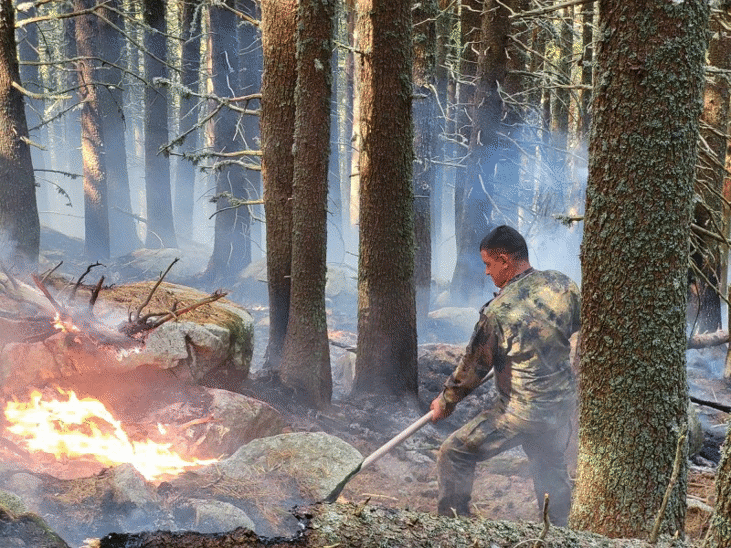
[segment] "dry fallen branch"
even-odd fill
[[[154,294],[164,279],[171,269],[173,265],[179,261],[179,258],[176,257],[162,274],[149,293],[145,301],[139,306],[133,317],[131,314],[128,318],[130,322],[136,322],[140,319],[140,315],[142,311],[150,302]]]
[[[657,541],[661,524],[664,518],[664,516],[671,493],[676,484],[680,468],[680,464],[684,454],[683,450],[687,434],[688,427],[687,422],[682,425],[677,442],[675,457],[670,479],[668,484],[654,525],[648,540],[650,544],[655,544]]]

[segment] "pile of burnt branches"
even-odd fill
[[[95,317],[94,309],[101,292],[112,288],[104,285],[104,275],[93,285],[84,284],[84,279],[96,266],[104,266],[99,263],[89,265],[86,270],[75,282],[52,275],[60,265],[41,275],[33,273],[28,275],[26,280],[12,274],[4,265],[0,264],[0,325],[5,333],[12,333],[15,341],[28,343],[41,341],[55,334],[60,330],[88,338],[97,345],[126,349],[143,346],[146,335],[163,324],[206,304],[214,302],[226,296],[226,292],[216,291],[202,299],[183,305],[176,301],[168,310],[146,310],[159,286],[178,259],[176,258],[160,276],[144,300],[134,309],[127,310],[127,320],[111,326]],[[88,298],[82,298],[81,294],[88,294]]]

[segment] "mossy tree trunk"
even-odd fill
[[[360,81],[360,124],[362,140],[360,154],[360,243],[358,289],[358,350],[355,369],[354,391],[364,393],[417,394],[417,350],[414,278],[413,152],[412,101],[412,25],[410,0],[363,0],[358,3],[358,33],[361,41],[359,48],[363,53],[359,61]]]
[[[334,17],[334,2],[327,0],[300,0],[298,10],[297,47],[297,85],[295,93],[296,112],[294,142],[294,177],[292,191],[292,248],[290,310],[281,366],[281,379],[310,405],[319,409],[329,405],[332,393],[332,384],[325,304],[328,176],[329,160],[332,37]]]
[[[293,145],[295,118],[295,90],[296,74],[295,47],[297,0],[264,0],[261,4],[261,26],[264,63],[263,67],[260,130],[261,134],[262,168],[266,222],[267,271],[270,327],[264,367],[270,370],[279,370],[288,321],[290,301],[290,289],[292,210],[291,205],[293,174]]]
[[[14,23],[14,9],[11,0],[1,0],[0,5],[0,250],[0,260],[24,268],[37,264],[40,244],[40,226],[35,191],[35,181],[29,144],[27,143],[28,131],[24,109],[23,95],[11,84],[20,81]]]
[[[670,479],[679,434],[687,419],[687,405],[685,313],[689,231],[707,41],[708,5],[702,0],[674,3],[661,0],[616,2],[604,0],[600,2],[600,37],[594,95],[584,239],[582,249],[582,345],[578,476],[569,525],[613,537],[644,537],[651,530]],[[678,482],[673,487],[660,532],[673,534],[684,529],[687,459],[681,459]]]

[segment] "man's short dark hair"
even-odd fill
[[[503,252],[511,256],[517,260],[528,260],[529,256],[526,242],[522,235],[516,230],[506,225],[501,225],[492,230],[488,235],[484,237],[480,244],[480,251],[494,251]]]

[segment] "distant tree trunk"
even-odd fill
[[[12,86],[13,82],[20,82],[15,35],[14,9],[11,0],[0,0],[0,7],[0,251],[0,260],[21,269],[34,268],[38,261],[40,238],[40,226],[35,191],[35,182],[29,144],[23,140],[28,137],[28,133],[22,94]]]
[[[181,84],[187,89],[198,93],[200,77],[201,16],[200,12],[201,0],[181,0],[180,5],[181,27],[183,43],[182,50]],[[192,161],[182,157],[178,162],[176,168],[174,209],[177,235],[184,240],[191,241],[193,237],[196,168]],[[194,129],[198,121],[199,109],[199,100],[191,94],[183,94],[180,98],[178,131],[180,135],[189,134],[179,149],[183,155],[190,154],[198,147],[198,131]]]
[[[223,193],[235,200],[247,201],[248,197],[242,166],[232,165],[225,159],[219,159],[214,166],[216,184],[217,206],[213,252],[209,264],[209,273],[213,275],[213,279],[226,284],[233,283],[241,270],[251,262],[251,243],[249,237],[251,219],[248,207],[234,207],[229,197],[223,197]],[[223,8],[214,4],[209,7],[209,45],[208,49],[213,94],[222,98],[231,98],[238,95],[239,63],[237,34],[236,29],[237,20],[234,9],[234,0],[226,0]],[[224,106],[209,127],[212,134],[212,145],[214,153],[227,153],[243,150],[241,134],[237,127],[238,113]],[[219,108],[218,102],[211,102],[211,108]]]
[[[127,155],[125,135],[126,127],[123,94],[123,74],[119,66],[122,55],[123,37],[119,30],[113,28],[112,24],[122,29],[126,28],[121,12],[123,3],[119,0],[107,3],[106,7],[115,9],[103,9],[105,19],[98,19],[99,31],[99,55],[108,62],[97,70],[98,78],[107,85],[100,88],[99,101],[105,147],[105,159],[110,209],[109,212],[110,248],[112,255],[123,255],[141,247],[142,243],[138,236],[133,218],[126,213],[132,212],[131,199],[127,163]]]
[[[347,253],[352,240],[352,229],[349,206],[350,206],[351,170],[352,157],[351,138],[353,134],[353,53],[338,46],[335,50],[337,66],[333,73],[336,80],[336,91],[334,101],[334,109],[337,122],[336,130],[337,138],[337,157],[338,161],[337,174],[340,209],[340,224],[338,225],[344,257],[348,257]],[[338,9],[336,17],[337,39],[340,43],[346,43],[350,38],[350,28],[353,17],[350,2],[345,0],[338,0]],[[331,236],[330,242],[334,241]]]
[[[20,63],[20,75],[24,88],[32,92],[41,94],[44,90],[38,63],[40,59],[39,53],[38,30],[38,24],[27,24],[16,30],[18,56]],[[38,144],[42,142],[40,125],[44,109],[44,100],[25,96],[24,100],[27,124],[30,139]],[[41,183],[36,190],[39,210],[47,210],[49,206],[49,185]],[[37,10],[34,4],[26,3],[22,5],[16,5],[18,23],[25,19],[37,16]],[[31,147],[31,154],[33,165],[35,170],[44,168],[44,156],[46,152],[36,147]]]
[[[257,26],[246,21],[237,23],[240,57],[240,90],[243,95],[250,95],[259,93],[261,88],[262,66],[262,56],[261,35]],[[259,221],[264,218],[263,205],[249,206],[252,216],[250,227],[250,234],[252,261],[256,260],[255,252],[263,250],[263,222]],[[259,116],[246,115],[240,122],[244,148],[248,150],[260,150]],[[244,173],[245,187],[250,197],[255,198],[262,196],[262,184],[261,171],[246,169]],[[256,20],[260,19],[259,3],[254,0],[237,0],[237,10],[251,17]],[[254,111],[260,110],[260,102],[257,98],[245,103],[238,105]]]
[[[494,176],[499,157],[499,133],[503,111],[503,102],[498,89],[503,86],[507,72],[507,51],[510,27],[509,10],[501,1],[489,0],[485,4],[482,18],[481,39],[476,46],[478,53],[478,69],[476,86],[470,107],[472,121],[463,196],[462,216],[459,223],[462,245],[458,250],[457,262],[452,282],[453,292],[460,296],[463,302],[483,302],[484,268],[479,253],[480,240],[489,232],[493,207],[489,197],[494,193]]]
[[[582,247],[582,340],[579,448],[577,478],[569,526],[612,537],[641,538],[651,530],[670,479],[679,435],[687,420],[687,395],[685,314],[689,232],[707,42],[708,4],[703,0],[691,0],[669,6],[667,2],[628,0],[622,3],[600,0],[600,31],[594,99],[584,237]],[[687,453],[683,453],[678,477],[665,511],[660,533],[683,532],[686,507]],[[633,62],[627,63],[627,51],[633,52]]]
[[[716,470],[715,489],[715,506],[714,513],[711,518],[708,531],[702,547],[707,548],[726,548],[731,546],[731,430],[729,430],[721,450],[721,459]]]
[[[77,51],[80,58],[78,62],[79,99],[82,104],[81,119],[81,146],[83,165],[84,208],[85,226],[84,251],[88,259],[97,261],[107,259],[110,255],[107,174],[98,89],[96,63],[94,59],[98,54],[94,45],[94,39],[98,34],[97,20],[93,14],[80,15],[76,22],[76,35]],[[92,0],[74,0],[74,6],[77,11],[90,9],[93,5]]]
[[[726,143],[725,131],[729,118],[729,85],[724,75],[711,73],[707,77],[704,95],[701,136],[705,146],[701,146],[698,162],[702,169],[697,170],[695,192],[702,199],[695,203],[693,223],[711,233],[723,232],[723,206],[719,196],[723,190]],[[689,289],[689,322],[693,334],[714,332],[722,328],[720,292],[725,289],[724,267],[728,250],[714,239],[693,233],[691,258],[695,267],[701,273],[690,272],[691,283]],[[708,66],[725,72],[730,69],[729,49],[731,42],[725,30],[718,21],[724,15],[719,13],[711,19],[711,39],[709,45]]]
[[[595,2],[589,2],[579,6],[582,32],[582,55],[580,59],[581,82],[582,86],[591,86],[592,82],[592,73],[594,54],[593,36],[594,34]],[[590,111],[591,89],[582,89],[579,91],[580,97],[580,104],[578,112],[577,133],[577,137],[580,143],[587,141],[589,137],[590,122],[591,120]]]
[[[491,209],[486,193],[481,186],[474,188],[469,180],[470,174],[463,172],[455,174],[455,226],[456,262],[451,281],[451,294],[458,304],[466,304],[475,298],[481,301],[485,280],[484,271],[475,242],[485,234]],[[455,157],[462,160],[470,153],[470,141],[474,119],[470,119],[473,98],[477,92],[476,87],[478,76],[478,57],[477,53],[481,39],[481,24],[483,9],[486,9],[482,0],[463,0],[460,4],[460,57],[456,88],[455,129],[454,136],[463,146],[455,148]]]
[[[296,113],[294,141],[294,176],[292,198],[292,246],[290,310],[281,368],[281,380],[313,407],[323,408],[329,405],[332,393],[332,382],[325,302],[327,231],[327,209],[331,96],[332,75],[331,68],[334,3],[330,0],[299,0],[297,38],[297,84],[295,96]]]
[[[366,393],[417,394],[417,350],[414,284],[413,166],[412,87],[412,29],[410,0],[363,0],[358,3],[360,50],[366,52],[360,63],[361,130],[362,142],[360,158],[360,245],[358,287],[358,350],[355,369],[354,392]]]
[[[159,152],[168,141],[168,93],[166,88],[162,86],[149,87],[145,88],[145,174],[147,214],[147,234],[145,244],[147,248],[177,247],[173,217],[169,158]],[[145,33],[145,46],[148,52],[145,56],[145,71],[147,80],[152,83],[155,78],[163,78],[167,76],[167,70],[164,63],[167,58],[166,35],[166,3],[162,0],[143,0],[143,16],[145,24],[154,29]]]
[[[553,101],[555,106],[551,113],[553,118],[552,125],[553,146],[549,155],[552,170],[555,176],[558,199],[557,207],[564,212],[571,205],[569,201],[571,191],[569,162],[571,157],[569,153],[570,144],[569,128],[571,93],[571,70],[573,46],[573,31],[572,27],[573,13],[572,6],[562,8],[560,12],[561,16],[559,25],[560,31],[558,43],[559,56],[555,78],[556,87],[553,92]],[[555,0],[555,4],[561,4],[563,0]]]
[[[438,129],[437,106],[435,93],[436,79],[436,22],[439,12],[437,0],[425,0],[414,4],[412,11],[414,26],[414,52],[413,75],[415,101],[413,105],[415,158],[414,165],[414,184],[415,198],[414,202],[415,252],[415,267],[414,274],[416,297],[417,328],[426,327],[429,309],[431,292],[432,236],[432,205],[431,194],[435,185],[437,170],[434,161]]]
[[[504,83],[504,93],[509,98],[504,104],[502,127],[506,137],[499,137],[501,157],[496,172],[496,187],[499,187],[495,201],[500,204],[500,212],[504,221],[517,229],[521,228],[521,205],[530,204],[531,194],[521,182],[522,155],[520,142],[524,141],[523,130],[526,124],[527,89],[531,86],[526,86],[527,54],[524,48],[516,45],[514,41],[509,41],[506,46],[507,53],[506,72]],[[519,19],[514,21],[511,33],[515,35],[524,36],[529,33],[525,20]],[[515,12],[529,11],[529,0],[511,0],[506,3]],[[502,196],[502,200],[497,199],[497,196]]]
[[[261,5],[262,15],[261,25],[264,61],[262,84],[261,115],[260,126],[262,146],[262,174],[266,219],[267,271],[269,302],[269,336],[264,368],[272,370],[279,370],[289,316],[290,294],[292,215],[291,203],[293,176],[293,156],[292,151],[295,117],[294,97],[296,77],[295,45],[297,0],[263,0]]]

